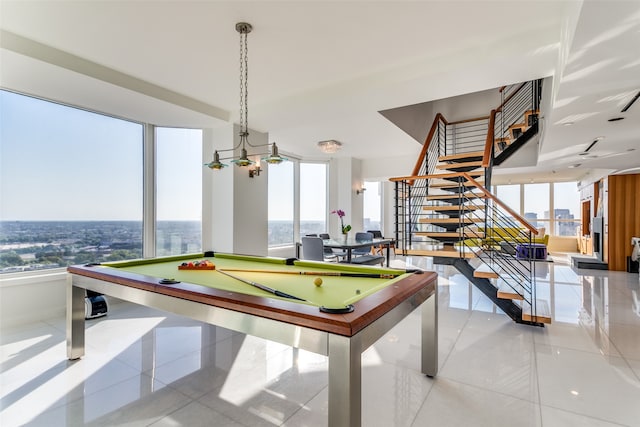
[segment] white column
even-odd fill
[[[363,199],[362,195],[356,196],[355,190],[362,187],[361,166],[361,160],[352,158],[337,158],[330,161],[330,176],[329,209],[330,211],[338,209],[345,211],[344,224],[350,224],[352,227],[352,233],[363,230]],[[332,236],[338,236],[341,232],[339,218],[335,215],[330,215],[329,220],[329,231]]]
[[[262,163],[263,168],[259,176],[250,179],[248,167],[239,167],[227,160],[222,160],[229,166],[220,170],[207,170],[203,182],[203,250],[255,255],[267,255],[268,235],[267,227],[268,211],[268,168]],[[210,161],[214,149],[222,150],[234,147],[239,142],[239,126],[229,125],[205,132],[205,162]],[[268,134],[250,131],[249,141],[255,145],[268,144]],[[261,157],[252,154],[267,151],[268,147],[253,148],[247,147],[250,158]],[[230,156],[231,152],[220,153],[221,158]],[[237,157],[240,153],[238,149],[233,155]]]

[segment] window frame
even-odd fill
[[[330,162],[326,160],[305,160],[291,155],[287,153],[288,161],[293,163],[293,215],[293,242],[290,244],[268,245],[267,251],[276,251],[294,246],[301,240],[300,225],[301,218],[300,207],[300,190],[301,168],[301,164],[321,164],[325,166],[325,206],[329,206],[330,192]],[[326,209],[324,221],[327,228],[329,224],[329,211]],[[267,218],[267,223],[269,222],[270,218]]]
[[[561,219],[557,220],[553,218],[539,218],[535,221],[544,223],[546,228],[545,234],[556,237],[577,237],[575,236],[564,236],[557,234],[556,226],[556,222],[574,222],[580,224],[582,220],[582,212],[579,205],[574,215],[574,219]],[[514,186],[516,185],[520,187],[519,201],[520,209],[516,212],[524,218],[525,192],[525,186],[530,184],[524,183],[520,183],[518,184],[501,184],[492,186],[493,192],[500,200],[500,193],[499,188],[502,186]],[[578,183],[575,181],[560,181],[558,182],[537,182],[531,184],[545,184],[549,185],[549,199],[548,203],[549,209],[549,217],[555,210],[555,184]],[[575,193],[579,193],[577,189]]]
[[[6,88],[0,88],[2,91],[69,108],[103,116],[136,124],[141,126],[142,136],[141,146],[142,152],[142,197],[140,201],[142,208],[142,258],[152,258],[156,256],[157,208],[156,209],[157,198],[156,187],[157,183],[156,174],[157,170],[156,155],[156,128],[176,128],[176,126],[166,126],[142,122],[125,117],[112,114],[46,98]],[[57,268],[4,273],[0,274],[4,288],[5,283],[16,284],[29,284],[46,277],[52,280],[59,280],[66,275],[66,266]],[[196,129],[202,131],[202,142],[204,147],[205,129],[196,127],[187,129]],[[204,212],[201,222],[205,221]],[[201,233],[203,233],[202,224],[201,225]]]

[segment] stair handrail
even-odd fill
[[[521,83],[518,88],[512,91],[502,102],[496,109],[496,112],[500,112],[507,103],[508,102],[527,84],[530,82],[528,81]],[[500,92],[502,92],[504,88],[508,87],[507,86],[503,86],[500,90]]]
[[[432,141],[438,126],[439,121],[445,122],[445,125],[449,125],[449,123],[444,117],[441,113],[437,113],[433,121],[429,132],[424,142],[423,147],[417,160],[411,175],[416,175],[418,174],[426,156],[430,145]],[[413,186],[414,179],[407,183]]]
[[[514,211],[502,201],[496,197],[483,186],[474,179],[470,175],[465,172],[461,172],[460,175],[464,176],[468,181],[474,184],[486,197],[491,200],[505,210],[521,223],[522,225],[535,235],[539,233],[538,229],[532,225],[524,218],[518,214]]]
[[[497,111],[492,109],[489,118],[489,123],[487,135],[483,154],[482,167],[486,168],[490,167],[491,163],[491,159],[494,145],[495,122],[496,116]]]
[[[482,117],[478,117],[467,119],[461,120],[445,123],[448,125],[454,125],[467,123],[472,122],[489,119],[489,116],[480,116]]]

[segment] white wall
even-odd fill
[[[379,159],[367,159],[362,161],[362,179],[368,181],[377,181],[382,183],[382,218],[381,231],[385,237],[393,237],[395,232],[395,184],[388,179],[394,177],[409,176],[412,172],[418,155],[422,147],[416,144],[416,156],[395,157]]]
[[[450,122],[485,116],[489,116],[491,110],[499,106],[501,102],[501,96],[498,89],[494,88],[489,90],[453,97],[442,100],[433,101],[433,109],[434,115],[439,112]],[[428,126],[432,126],[430,122]]]
[[[416,150],[415,155],[411,156],[394,157],[391,149],[390,157],[373,159],[366,159],[361,161],[361,177],[363,181],[387,181],[390,177],[409,176],[412,172],[417,158],[420,153],[422,146],[416,144]]]
[[[0,327],[4,328],[21,324],[25,324],[64,315],[66,306],[66,271],[58,270],[54,272],[35,272],[31,274],[5,274],[0,281]]]

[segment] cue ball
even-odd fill
[[[323,282],[322,278],[318,277],[316,279],[315,277],[314,284],[318,287],[320,287],[321,286]]]

